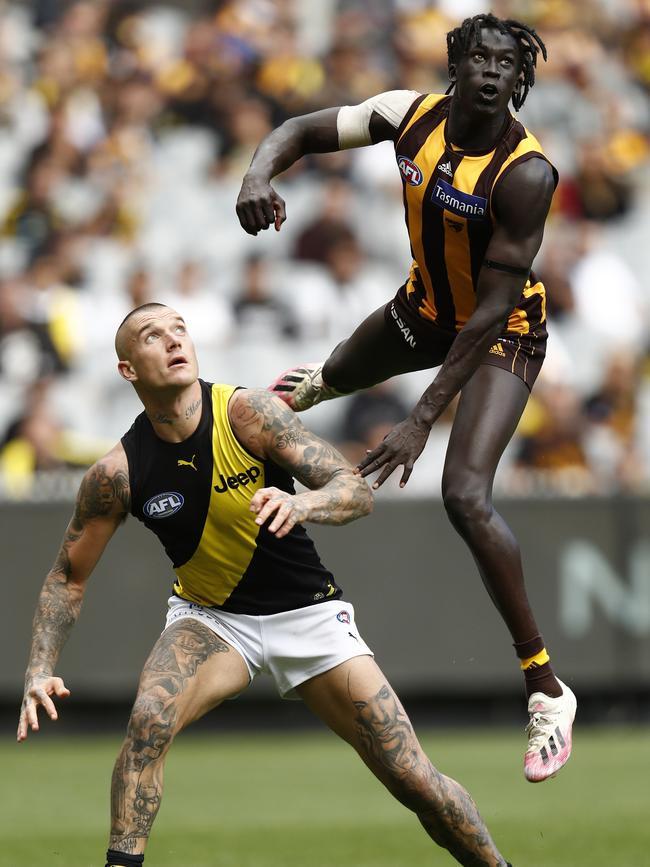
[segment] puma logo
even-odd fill
[[[182,459],[178,459],[177,464],[178,467],[186,466],[191,467],[193,470],[198,471],[194,463],[196,456],[194,453],[191,460],[187,461]]]

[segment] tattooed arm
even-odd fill
[[[292,410],[278,398],[264,390],[239,390],[234,393],[229,405],[230,422],[237,438],[252,453],[272,460],[302,483],[309,491],[291,495],[276,488],[266,488],[256,492],[251,501],[251,509],[256,515],[256,523],[262,525],[272,516],[268,529],[278,537],[286,536],[296,523],[305,522],[343,524],[370,513],[372,509],[372,496],[366,483],[354,472],[353,468],[335,448],[306,429]]]
[[[17,734],[18,742],[26,739],[29,727],[36,732],[39,727],[37,712],[39,706],[43,707],[52,720],[57,720],[57,712],[51,696],[66,697],[69,693],[62,679],[52,675],[60,653],[79,615],[87,580],[116,529],[126,516],[130,505],[130,494],[127,459],[122,446],[118,444],[115,448],[88,470],[79,488],[74,512],[63,538],[57,558],[47,575],[40,594],[33,622],[32,646],[25,678],[25,687]]]

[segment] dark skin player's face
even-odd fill
[[[481,33],[481,44],[472,46],[456,66],[450,66],[450,74],[456,78],[456,86],[455,97],[465,110],[474,114],[499,115],[506,111],[513,92],[518,85],[521,73],[517,45],[511,36],[492,29],[483,29]]]

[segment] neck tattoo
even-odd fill
[[[202,403],[202,398],[200,398],[193,402],[190,406],[186,408],[185,413],[185,418],[188,419],[192,417],[197,411],[200,407]]]

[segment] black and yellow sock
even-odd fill
[[[527,641],[513,644],[520,662],[520,667],[524,675],[527,698],[535,692],[541,692],[551,697],[556,697],[562,694],[562,690],[553,672],[550,662],[550,657],[544,645],[542,636],[538,635]]]
[[[108,848],[106,856],[107,860],[106,867],[140,867],[144,861],[144,854],[135,855],[116,851]]]

